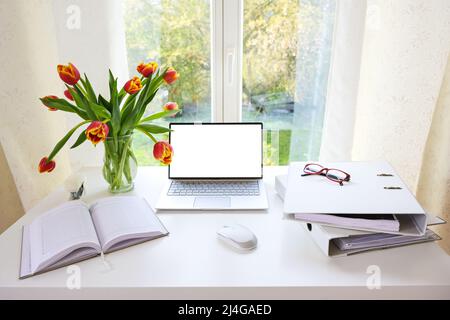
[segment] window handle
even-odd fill
[[[235,48],[228,48],[227,51],[226,55],[227,71],[227,82],[229,86],[232,86],[234,83],[235,59]]]

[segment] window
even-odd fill
[[[136,73],[133,69],[140,61],[152,59],[164,64],[170,64],[180,71],[180,80],[151,103],[150,112],[161,108],[162,103],[168,99],[179,103],[182,112],[169,121],[263,121],[265,129],[265,148],[264,161],[266,165],[285,165],[291,160],[317,159],[319,154],[327,90],[336,0],[123,0],[128,58],[131,74]],[[144,137],[138,136],[135,141],[136,154],[141,164],[156,164],[151,155],[151,143]]]
[[[160,110],[163,104],[168,101],[176,101],[182,111],[169,120],[163,120],[172,122],[211,121],[211,37],[210,0],[124,0],[124,15],[128,62],[130,75],[136,74],[135,67],[142,61],[152,60],[164,65],[172,65],[182,76],[172,85],[161,89],[147,110],[147,113],[152,113]],[[155,165],[159,163],[152,158],[152,143],[142,134],[136,133],[134,144],[136,156],[141,165]]]
[[[244,0],[242,84],[242,120],[247,121],[262,121],[266,129],[265,140],[265,165],[286,165],[291,160],[313,160],[318,158],[320,147],[326,96],[334,15],[334,1],[312,0]]]

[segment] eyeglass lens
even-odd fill
[[[322,166],[315,164],[311,164],[307,166],[306,166],[304,170],[306,172],[315,173],[320,171],[324,168]]]
[[[333,180],[340,181],[346,180],[347,176],[344,172],[338,170],[330,169],[332,170],[328,170],[327,174],[326,172],[327,177]]]

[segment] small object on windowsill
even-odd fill
[[[393,190],[401,190],[402,188],[403,187],[393,186],[387,186],[389,187],[384,187],[384,189]]]
[[[77,191],[71,191],[70,194],[70,200],[79,200],[83,194],[84,190],[84,183],[82,183],[80,187]]]
[[[77,200],[81,198],[85,193],[86,189],[86,184],[87,178],[83,175],[77,174],[73,174],[66,180],[65,184],[65,188],[70,194],[70,200]]]
[[[379,174],[377,174],[377,176],[384,177],[390,177],[395,176],[393,174],[381,173]]]

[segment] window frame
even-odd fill
[[[211,0],[211,18],[212,30],[211,34],[212,54],[212,122],[240,122],[242,118],[242,54],[243,12],[243,0]]]
[[[336,0],[336,10],[333,33],[333,40],[325,106],[322,138],[319,156],[320,160],[339,159],[343,161],[351,159],[351,152],[353,144],[353,129],[358,93],[358,87],[362,53],[362,45],[365,31],[367,4],[367,0]],[[243,32],[243,0],[211,0],[212,12],[211,22],[213,31],[211,40],[212,50],[212,122],[242,122],[242,68],[243,50],[242,46]],[[335,120],[346,117],[346,125],[342,127],[342,122]],[[346,86],[341,84],[344,79]]]

